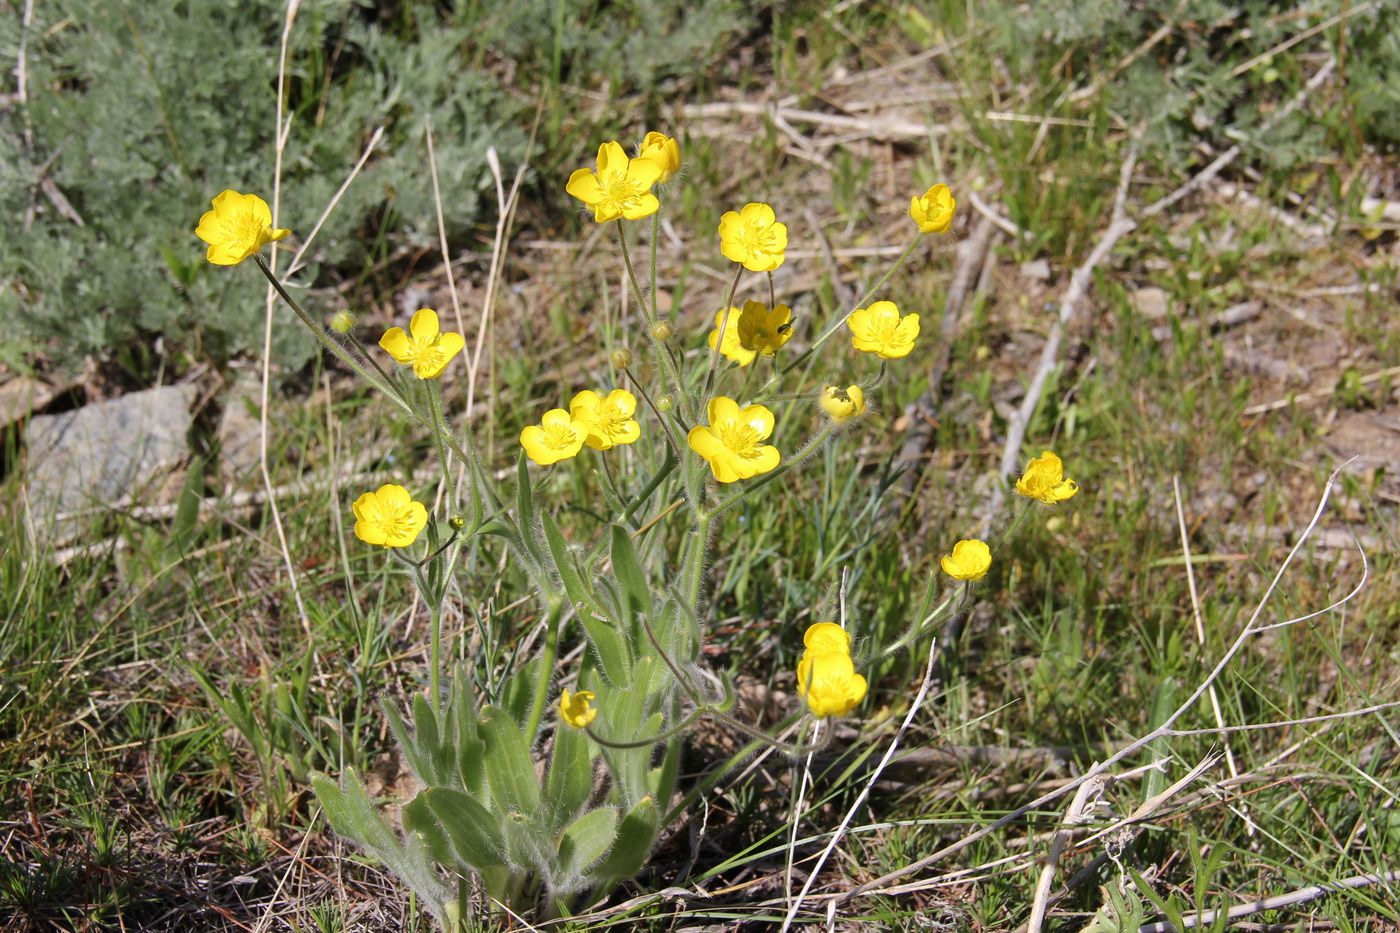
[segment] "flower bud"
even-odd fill
[[[669,395],[663,394],[656,400],[656,404],[658,411],[664,414],[670,411],[673,406],[673,398]]]
[[[346,334],[354,328],[356,322],[353,314],[347,310],[340,310],[333,315],[330,322],[330,326],[333,331],[339,334]]]
[[[621,369],[625,369],[631,366],[632,362],[632,355],[628,349],[621,348],[614,351],[611,356],[612,365],[616,368]]]
[[[842,389],[836,386],[825,386],[818,402],[823,411],[838,425],[843,424],[862,414],[866,408],[863,392],[860,386],[854,384]]]
[[[658,322],[651,328],[651,336],[658,342],[666,342],[673,336],[674,331],[671,325],[666,322]]]
[[[460,515],[454,515],[449,518],[448,523],[453,530],[460,531],[466,527],[466,519]]]

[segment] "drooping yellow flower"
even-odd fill
[[[292,231],[284,228],[273,228],[270,208],[262,198],[252,194],[243,194],[227,188],[212,200],[213,209],[202,214],[195,232],[198,237],[208,244],[206,259],[212,264],[230,266],[238,264],[261,250],[266,244],[286,238]]]
[[[354,530],[356,537],[369,544],[392,548],[407,547],[413,543],[426,525],[428,518],[425,504],[414,500],[406,488],[396,484],[384,484],[374,491],[364,493],[353,503],[352,510],[356,519]]]
[[[398,326],[387,329],[378,344],[400,364],[411,365],[416,376],[421,379],[432,379],[440,375],[450,360],[464,348],[465,342],[462,335],[454,332],[441,332],[439,318],[435,310],[423,307],[412,316],[408,333]]]
[[[623,389],[613,389],[605,398],[591,390],[584,390],[576,394],[570,402],[570,415],[574,421],[584,423],[589,431],[584,442],[593,449],[606,450],[616,445],[632,444],[640,437],[640,426],[633,416],[636,410],[637,400],[631,393]]]
[[[647,133],[639,149],[638,158],[654,162],[662,169],[656,183],[666,183],[681,169],[682,158],[678,141],[659,132],[652,131]]]
[[[919,314],[913,313],[902,316],[894,302],[882,299],[865,308],[857,308],[849,316],[846,322],[853,335],[853,345],[856,350],[874,353],[885,359],[903,358],[911,352],[920,331]]]
[[[720,347],[720,354],[742,367],[746,367],[752,363],[757,355],[756,351],[744,348],[739,332],[739,322],[744,312],[737,307],[730,307],[727,322],[723,308],[716,312],[714,329],[709,333],[707,340],[709,348],[713,351],[719,339],[721,324],[724,328],[723,342]]]
[[[797,665],[797,688],[814,717],[845,716],[862,701],[868,689],[867,679],[855,672],[853,660],[847,652],[833,650],[807,651]]]
[[[741,313],[738,317],[738,335],[743,348],[768,356],[773,356],[791,337],[793,330],[791,322],[792,312],[786,304],[776,304],[771,308],[759,301],[749,299],[744,305]],[[731,310],[731,327],[735,316]]]
[[[787,241],[787,226],[776,221],[774,209],[766,203],[750,202],[737,212],[729,211],[722,215],[718,229],[721,242],[721,252],[727,258],[754,272],[770,272],[781,266],[784,260]]]
[[[843,389],[836,386],[825,386],[819,401],[822,409],[836,424],[843,424],[861,415],[866,407],[863,392],[860,386],[852,384]]]
[[[581,729],[585,728],[596,718],[597,710],[590,704],[595,697],[594,691],[582,690],[573,694],[565,687],[562,692],[560,703],[560,715],[566,724],[574,728]]]
[[[911,200],[909,215],[918,225],[922,233],[942,233],[948,230],[954,218],[956,203],[947,184],[936,184],[928,189],[922,196],[914,196]]]
[[[986,543],[977,539],[959,540],[954,546],[951,554],[941,557],[940,565],[944,572],[956,580],[971,581],[981,579],[987,572],[991,564],[990,549]]]
[[[659,209],[659,201],[650,189],[660,178],[663,169],[657,162],[646,158],[629,159],[619,142],[609,141],[600,145],[596,161],[596,171],[580,168],[572,173],[566,185],[566,191],[592,209],[597,223],[603,223],[622,218],[633,220],[646,217]]]
[[[551,409],[542,416],[541,424],[525,426],[520,435],[520,442],[528,458],[543,467],[576,456],[582,448],[590,432],[590,426],[585,422],[575,419],[570,412],[563,409]]]
[[[1064,476],[1062,461],[1057,455],[1050,451],[1043,451],[1041,456],[1031,460],[1016,485],[1016,492],[1024,496],[1052,504],[1069,499],[1077,493],[1079,486],[1071,479]]]
[[[774,416],[766,406],[754,405],[741,408],[735,400],[721,395],[710,400],[707,407],[709,426],[697,425],[688,432],[688,446],[708,462],[716,481],[730,483],[771,471],[779,465],[781,457],[776,447],[760,443],[770,436],[774,427]]]
[[[820,621],[808,627],[804,635],[805,654],[817,653],[825,651],[834,651],[850,654],[850,634],[839,625],[830,621]]]

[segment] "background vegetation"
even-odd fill
[[[314,308],[360,308],[366,337],[420,303],[449,308],[424,143],[431,118],[450,250],[470,325],[483,303],[497,203],[485,147],[495,146],[507,177],[529,163],[475,398],[498,467],[513,462],[513,436],[567,385],[608,381],[607,351],[636,338],[622,314],[612,248],[563,196],[561,181],[607,138],[673,128],[683,136],[688,172],[662,244],[663,281],[694,351],[723,286],[712,232],[719,212],[750,199],[772,200],[794,231],[786,289],[808,334],[842,310],[904,245],[908,194],[945,179],[961,197],[956,235],[891,283],[903,307],[926,309],[927,356],[882,388],[877,415],[790,495],[765,497],[729,518],[712,572],[719,591],[709,627],[713,663],[742,675],[752,715],[787,709],[800,636],[845,568],[855,630],[903,630],[942,548],[978,527],[1007,430],[1071,278],[1108,226],[1122,161],[1136,147],[1129,216],[1237,145],[1242,151],[1211,183],[1132,230],[1100,264],[1026,435],[1025,455],[1054,445],[1085,493],[1034,524],[989,576],[981,608],[943,649],[935,694],[815,891],[844,891],[902,868],[1016,807],[1161,721],[1238,634],[1339,461],[1358,453],[1321,528],[1271,603],[1274,622],[1324,606],[1353,588],[1368,557],[1369,584],[1345,609],[1253,641],[1218,686],[1224,720],[1241,725],[1337,712],[1396,700],[1397,393],[1395,187],[1397,14],[1394,2],[960,4],[342,3],[301,3],[290,37],[282,221],[302,235],[315,221],[378,126],[386,136],[329,220],[301,280]],[[421,688],[426,621],[401,576],[348,535],[346,497],[374,476],[407,477],[417,438],[311,353],[289,324],[276,344],[274,483],[293,491],[279,499],[304,613],[298,609],[256,480],[224,485],[212,439],[216,401],[196,424],[195,521],[129,508],[98,516],[73,552],[28,537],[22,510],[21,430],[8,428],[0,590],[0,923],[11,929],[411,929],[424,918],[324,827],[305,788],[307,770],[355,764],[389,798],[406,791],[379,709]],[[74,384],[63,405],[161,382],[190,380],[210,389],[261,349],[263,288],[252,271],[207,268],[191,229],[209,197],[225,186],[270,191],[278,53],[284,6],[57,2],[0,7],[0,59],[25,62],[24,90],[12,74],[0,123],[0,201],[13,220],[0,254],[5,365]],[[1155,898],[1142,913],[1224,907],[1327,880],[1399,868],[1395,713],[1231,736],[1237,783],[1220,764],[1162,806],[1132,839],[1071,845],[1056,883],[1077,879],[1051,918],[1077,930],[1136,872]],[[709,795],[631,895],[684,887],[686,898],[643,898],[587,923],[730,924],[781,916],[794,763],[769,759]],[[1027,818],[911,878],[917,889],[847,900],[838,916],[889,928],[1013,929],[1024,922],[1059,809]],[[799,883],[906,712],[923,663],[914,653],[870,674],[873,690],[837,754],[813,763],[814,799],[796,854]],[[511,564],[487,546],[467,556],[478,583],[448,625],[458,653],[486,683],[507,672],[537,619]],[[1395,886],[1363,888],[1250,920],[1380,931],[1397,921]],[[1127,815],[1222,745],[1215,735],[1166,740],[1134,764],[1167,758],[1167,770],[1127,777],[1104,795],[1113,815]],[[572,535],[591,535],[598,479],[582,466],[558,471],[548,496]],[[984,223],[973,194],[999,219],[947,342],[934,338],[966,246]],[[1205,644],[1197,639],[1172,494],[1173,476],[1182,488]],[[685,765],[692,781],[734,749],[732,736],[698,735]],[[1274,119],[1324,67],[1334,71],[1283,120]],[[460,374],[448,406],[460,413],[470,388]],[[513,638],[483,643],[484,618]],[[1205,704],[1184,728],[1215,724]]]

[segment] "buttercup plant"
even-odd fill
[[[731,509],[791,474],[842,433],[858,429],[891,363],[918,353],[918,316],[877,295],[926,234],[950,230],[956,204],[946,186],[936,185],[910,204],[919,234],[868,294],[815,335],[802,333],[788,304],[778,302],[772,272],[785,263],[789,233],[771,204],[752,202],[719,217],[715,250],[735,265],[721,305],[664,317],[656,298],[656,226],[663,204],[654,187],[681,178],[682,150],[674,138],[653,131],[630,158],[617,140],[600,145],[594,167],[575,170],[564,186],[600,224],[613,224],[623,265],[643,320],[636,345],[649,347],[653,364],[641,379],[630,349],[613,353],[614,374],[625,386],[578,387],[566,403],[531,414],[518,439],[514,491],[502,487],[485,467],[470,428],[454,428],[438,384],[466,347],[464,335],[442,331],[436,311],[426,308],[385,331],[376,349],[359,344],[351,327],[326,328],[297,304],[260,254],[291,231],[273,229],[267,205],[255,196],[224,191],[197,226],[211,262],[233,266],[250,258],[321,344],[432,435],[442,479],[439,508],[431,510],[402,485],[388,483],[353,500],[354,535],[403,569],[431,612],[428,682],[405,715],[387,706],[388,725],[422,788],[403,808],[401,833],[380,815],[357,774],[313,775],[312,785],[331,825],[394,870],[447,930],[459,930],[469,914],[474,890],[517,913],[564,915],[637,875],[661,832],[684,813],[701,789],[677,786],[682,743],[701,719],[796,757],[832,740],[831,718],[858,715],[869,690],[869,666],[927,636],[942,617],[961,608],[992,565],[992,544],[959,540],[940,564],[956,588],[931,610],[937,575],[932,574],[923,612],[892,644],[878,644],[870,627],[821,621],[806,629],[795,681],[800,707],[771,731],[735,716],[733,684],[702,661],[710,610],[706,568],[717,522]],[[478,696],[470,670],[444,671],[440,626],[446,600],[468,598],[455,577],[467,541],[504,546],[531,582],[543,627],[536,651]],[[573,540],[541,495],[540,479],[580,458],[604,478],[606,520],[591,541]],[[832,369],[879,366],[865,381],[782,385],[844,325],[853,339]],[[1075,495],[1058,458],[1047,452],[1031,462],[1016,488],[1023,496],[1053,504]],[[628,246],[628,224],[652,219],[649,289],[642,286]],[[684,521],[686,533],[672,553],[657,526]],[[765,275],[764,295],[745,297],[745,273]],[[684,335],[696,320],[714,323],[706,341]],[[580,643],[585,648],[560,670],[561,649]],[[1026,501],[996,545],[1015,531],[1031,506]],[[763,386],[748,391],[755,368],[768,372]],[[391,373],[380,357],[407,368]]]

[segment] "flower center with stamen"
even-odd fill
[[[716,427],[716,432],[726,447],[737,455],[748,458],[756,457],[756,450],[759,440],[758,432],[749,425],[739,422],[726,422]]]
[[[569,448],[577,438],[571,428],[566,425],[551,424],[544,426],[544,438],[547,445],[553,449],[560,450]]]

